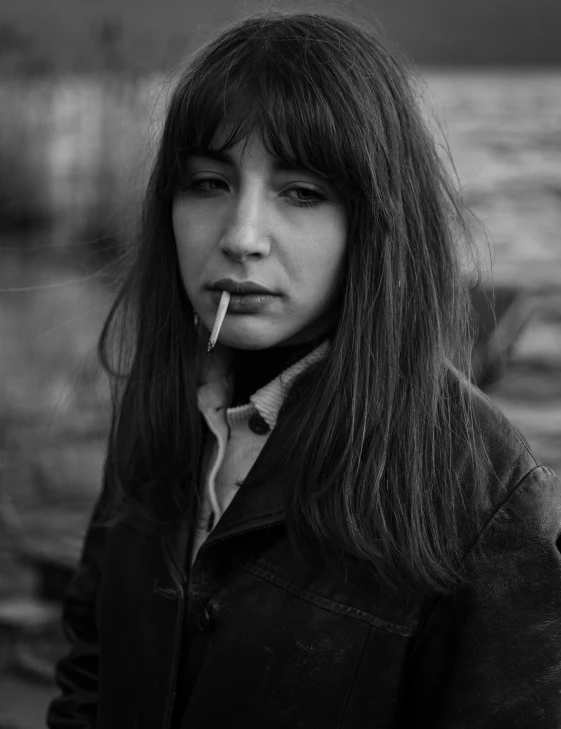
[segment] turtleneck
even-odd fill
[[[321,339],[315,339],[311,341],[296,345],[258,350],[249,350],[231,349],[232,357],[232,370],[234,378],[234,393],[232,407],[249,403],[249,397],[259,389],[275,379],[279,374],[304,357],[320,344]]]

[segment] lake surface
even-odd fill
[[[484,266],[497,282],[510,282],[529,288],[561,285],[561,72],[541,73],[526,72],[496,73],[433,73],[425,73],[427,85],[422,98],[434,111],[447,137],[466,201],[485,226],[491,251],[486,250],[486,242],[481,233],[480,244]]]
[[[484,226],[477,236],[483,271],[487,278],[498,284],[514,285],[526,291],[535,303],[534,315],[515,348],[514,357],[504,379],[491,390],[490,395],[512,421],[527,437],[538,456],[561,474],[561,72],[461,73],[425,73],[427,84],[423,97],[435,113],[447,136],[466,201]]]

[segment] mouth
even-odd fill
[[[230,279],[221,279],[208,286],[214,305],[218,306],[219,301],[223,291],[227,291],[232,295],[227,310],[227,315],[240,315],[261,314],[267,311],[273,300],[280,296],[269,289],[253,282],[237,282]]]
[[[207,287],[212,291],[227,291],[233,295],[231,296],[275,296],[276,293],[265,287],[253,282],[237,282],[231,279],[220,279]]]

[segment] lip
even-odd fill
[[[263,293],[247,293],[245,294],[232,294],[229,303],[227,311],[227,315],[242,314],[254,314],[262,312],[277,296]],[[218,307],[222,293],[220,289],[211,289],[210,293],[214,306]]]
[[[213,291],[227,291],[233,295],[245,296],[249,295],[274,296],[277,295],[269,289],[254,282],[249,281],[245,282],[237,282],[231,279],[221,279],[209,285],[208,288]]]

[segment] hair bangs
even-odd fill
[[[352,176],[352,155],[343,153],[349,147],[344,135],[348,119],[338,119],[337,105],[331,105],[327,88],[321,88],[311,80],[316,73],[296,74],[292,62],[287,61],[286,55],[272,50],[260,59],[247,54],[235,59],[206,57],[203,63],[196,64],[197,73],[190,73],[172,103],[170,118],[171,144],[164,146],[170,153],[166,189],[173,193],[181,187],[185,161],[189,156],[210,151],[226,151],[240,143],[247,143],[253,133],[258,133],[266,149],[274,157],[292,166],[306,169],[327,179],[344,197]]]
[[[209,150],[224,151],[233,147],[248,137],[257,124],[251,92],[239,83],[230,82],[235,88],[231,87],[227,80],[214,77],[206,78],[206,74],[201,78],[196,74],[190,74],[185,87],[180,89],[172,101],[169,118],[170,124],[168,144],[163,146],[167,151],[165,169],[165,186],[167,191],[172,194],[182,187],[186,160],[192,155],[203,154]]]
[[[288,89],[268,86],[260,96],[259,111],[260,130],[264,146],[271,155],[288,163],[293,166],[305,169],[326,179],[344,196],[349,184],[349,171],[352,165],[351,159],[345,159],[341,152],[344,148],[339,131],[343,125],[337,123],[334,110],[329,107],[327,100],[317,93],[317,89],[308,87],[299,79]]]

